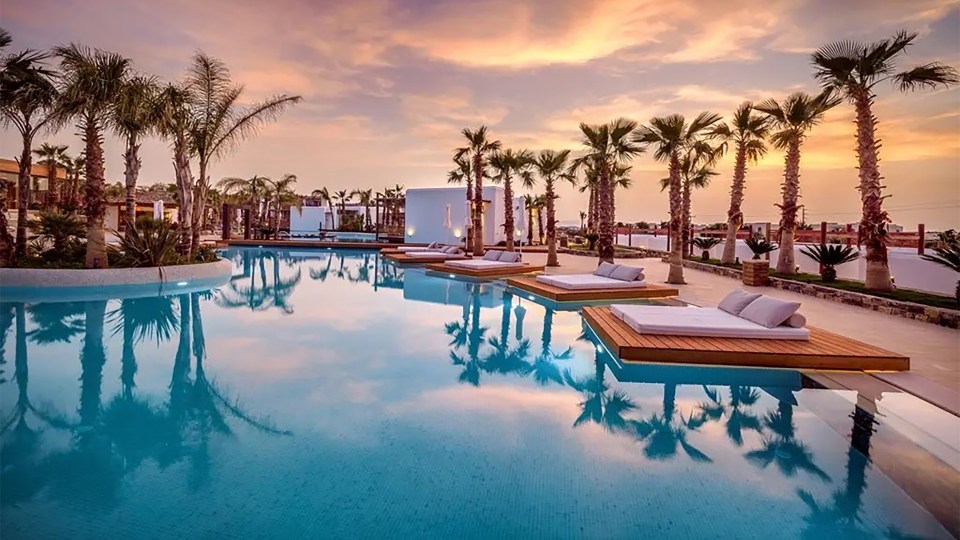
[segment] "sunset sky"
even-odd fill
[[[213,168],[212,177],[297,174],[302,194],[325,185],[332,190],[403,185],[408,188],[443,185],[453,149],[462,144],[461,128],[485,125],[506,147],[537,149],[578,149],[578,123],[609,121],[621,115],[644,123],[653,116],[677,112],[692,116],[704,108],[729,116],[740,101],[783,97],[794,90],[817,91],[808,53],[826,42],[847,38],[873,41],[905,28],[922,34],[903,60],[903,67],[937,60],[960,67],[960,8],[955,0],[744,0],[689,2],[654,0],[474,0],[224,1],[5,0],[0,8],[0,24],[13,34],[13,50],[48,47],[72,41],[118,52],[132,58],[138,70],[170,80],[180,77],[196,49],[226,61],[251,100],[283,92],[302,95],[305,100]],[[891,198],[886,202],[894,221],[913,229],[919,221],[931,228],[960,227],[960,90],[954,88],[901,95],[887,85],[879,87],[876,109],[882,141],[881,168]],[[851,105],[843,104],[812,132],[802,151],[801,181],[807,221],[857,221],[859,213]],[[634,163],[633,187],[617,196],[618,221],[666,219],[668,202],[657,186],[667,167],[643,155]],[[776,221],[782,154],[773,151],[747,175],[746,221]],[[726,157],[710,187],[694,194],[694,222],[724,221],[733,159]],[[170,153],[163,141],[151,140],[144,144],[141,185],[173,181]],[[587,199],[569,186],[560,187],[559,220],[573,223]],[[108,182],[122,181],[121,146],[113,139],[106,141]],[[80,153],[80,140],[68,129],[36,140],[71,144],[70,153]],[[18,138],[7,129],[0,138],[4,158],[18,154]]]

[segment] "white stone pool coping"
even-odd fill
[[[233,263],[224,259],[220,259],[215,262],[185,265],[141,268],[75,269],[40,269],[18,268],[0,268],[0,288],[14,287],[21,288],[31,287],[48,289],[64,287],[103,287],[133,285],[145,285],[201,281],[215,283],[220,281],[224,283],[229,280],[233,269]]]

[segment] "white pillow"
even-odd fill
[[[446,247],[441,250],[442,253],[451,254],[456,254],[460,253],[460,248],[455,246],[448,246],[450,247]]]
[[[791,317],[800,307],[800,303],[784,301],[771,297],[762,295],[758,298],[749,304],[740,312],[739,316],[744,319],[761,325],[767,328],[774,328],[781,325]]]
[[[618,265],[604,261],[597,267],[593,273],[595,275],[603,277],[610,277],[610,274],[616,269]]]
[[[745,307],[763,295],[751,293],[741,289],[736,289],[729,293],[718,305],[718,309],[734,315],[739,316]]]
[[[797,313],[793,313],[782,325],[795,328],[804,328],[806,324],[806,319],[804,315]]]
[[[429,249],[435,248],[438,247],[438,243],[436,242],[432,242],[426,247]]]
[[[498,261],[500,258],[503,252],[495,250],[490,250],[483,256],[483,260],[492,261]]]
[[[501,254],[498,260],[501,262],[510,263],[515,263],[520,261],[520,254],[516,252],[505,251],[501,253]]]
[[[610,275],[610,278],[622,281],[629,282],[637,280],[643,273],[643,268],[635,267],[624,265],[617,265]]]

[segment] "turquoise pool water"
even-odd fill
[[[856,394],[807,388],[799,374],[785,371],[622,365],[599,347],[577,313],[539,304],[496,285],[449,280],[391,266],[374,252],[229,250],[236,265],[234,280],[219,289],[159,297],[70,300],[70,296],[0,304],[2,335],[0,537],[36,538],[947,538],[952,525],[936,505],[914,501],[924,486],[897,485],[885,472],[883,459],[904,455],[918,468],[957,485],[950,441],[940,441],[938,411],[915,400],[886,399],[880,415],[856,407]],[[898,426],[898,419],[920,415],[933,424]]]

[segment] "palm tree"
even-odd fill
[[[557,251],[555,201],[557,197],[555,187],[557,181],[561,180],[576,184],[576,176],[570,173],[568,162],[570,150],[563,150],[558,152],[550,150],[545,150],[540,152],[536,159],[535,166],[539,175],[543,178],[545,186],[544,196],[546,205],[547,221],[546,240],[548,249],[546,266],[559,266]],[[581,223],[584,215],[581,211]]]
[[[13,259],[25,255],[27,242],[26,235],[28,202],[30,193],[31,150],[34,136],[55,120],[54,108],[59,94],[53,82],[54,73],[43,64],[48,55],[34,51],[27,50],[14,55],[5,55],[2,59],[2,72],[0,78],[0,118],[4,127],[13,126],[21,137],[22,144],[20,157],[18,161],[18,214],[15,249],[13,240],[10,236],[5,211],[0,212],[0,267],[9,266]],[[7,193],[5,186],[0,192],[0,208],[7,209],[6,197]]]
[[[241,108],[244,87],[231,81],[230,71],[224,63],[201,52],[197,52],[194,56],[186,78],[186,90],[192,96],[191,107],[193,116],[196,120],[190,132],[190,139],[197,156],[199,177],[196,184],[193,202],[193,216],[204,216],[207,194],[210,185],[208,169],[213,160],[221,158],[237,147],[240,142],[255,135],[263,125],[276,119],[287,108],[301,101],[301,96],[282,94]],[[191,251],[196,249],[199,244],[200,226],[199,222],[192,232]]]
[[[85,159],[83,155],[70,159],[68,155],[66,162],[67,176],[67,185],[63,193],[61,193],[61,204],[70,211],[75,211],[81,203],[79,188],[81,181],[81,177],[85,171]]]
[[[370,206],[373,201],[373,189],[367,189],[365,190],[355,189],[351,195],[357,197],[358,203],[364,207],[364,229],[371,229],[373,225],[370,212]]]
[[[155,101],[160,88],[154,78],[137,75],[126,80],[121,89],[115,106],[112,111],[111,122],[116,133],[123,139],[125,147],[124,153],[125,207],[125,220],[129,228],[136,222],[136,191],[139,172],[142,164],[139,154],[140,146],[143,138],[156,128],[158,110]]]
[[[663,117],[656,117],[650,120],[650,125],[639,128],[633,139],[639,144],[654,145],[655,149],[654,158],[669,163],[670,190],[669,188],[671,240],[670,265],[667,282],[674,284],[684,284],[682,260],[683,254],[683,245],[682,238],[685,234],[682,228],[682,159],[685,152],[705,144],[703,140],[711,135],[710,129],[721,120],[720,116],[711,112],[703,111],[689,123],[682,115],[674,114]]]
[[[597,169],[592,163],[588,163],[584,171],[584,176],[583,181],[580,185],[579,190],[580,193],[588,192],[588,205],[586,215],[586,228],[583,232],[595,232],[597,220],[597,188],[599,180],[599,175]]]
[[[836,91],[854,105],[856,113],[856,134],[860,192],[862,203],[862,217],[858,232],[858,242],[866,246],[866,268],[865,287],[871,290],[892,291],[886,246],[886,224],[890,219],[882,207],[883,200],[879,160],[879,142],[876,138],[877,121],[873,113],[874,90],[880,82],[891,81],[902,92],[957,84],[960,80],[955,68],[936,62],[929,63],[898,72],[896,61],[919,35],[902,31],[891,38],[868,44],[849,40],[831,43],[820,48],[812,56],[816,78],[822,82],[825,89]]]
[[[933,249],[934,253],[921,255],[922,259],[938,264],[954,271],[960,274],[960,236],[952,229],[938,234],[938,245]],[[960,281],[958,281],[955,291],[956,302],[960,303]]]
[[[227,177],[220,180],[217,185],[224,193],[230,195],[232,194],[249,200],[249,211],[254,212],[254,215],[257,219],[255,224],[260,225],[260,210],[272,183],[269,178],[256,175],[247,179],[235,177]]]
[[[706,188],[709,184],[710,178],[719,174],[712,168],[721,153],[721,148],[713,148],[704,142],[688,149],[681,160],[680,170],[681,174],[681,229],[682,233],[680,245],[682,254],[686,256],[689,252],[689,245],[690,241],[688,232],[691,226],[692,217],[691,213],[692,199],[692,190]],[[669,189],[670,177],[660,179],[661,191]]]
[[[77,118],[85,146],[84,154],[86,159],[85,213],[87,220],[87,242],[85,264],[86,268],[104,268],[108,266],[103,224],[105,205],[103,193],[105,176],[102,142],[104,129],[109,122],[112,109],[116,104],[129,75],[131,61],[117,54],[100,50],[94,50],[75,44],[55,48],[55,52],[61,61],[62,80],[59,113],[63,119]]]
[[[776,271],[780,273],[795,274],[794,233],[797,223],[799,189],[800,149],[808,131],[820,122],[827,111],[841,102],[829,88],[817,96],[813,96],[800,92],[789,95],[782,103],[770,98],[754,107],[769,116],[773,128],[778,130],[771,135],[771,142],[777,148],[786,151],[785,157],[784,180],[782,186],[782,203],[778,206],[781,210],[779,253]]]
[[[637,155],[643,152],[643,148],[629,137],[637,127],[637,122],[621,118],[605,124],[597,125],[580,124],[580,129],[583,135],[581,141],[587,150],[587,154],[573,161],[571,173],[592,166],[596,168],[598,175],[597,193],[598,233],[598,253],[600,261],[612,262],[614,257],[614,184],[617,168]]]
[[[157,95],[157,128],[159,133],[171,143],[173,151],[173,160],[179,208],[178,215],[179,229],[181,237],[181,252],[188,257],[193,253],[191,249],[193,220],[193,197],[194,181],[190,167],[190,158],[193,154],[190,137],[194,121],[189,106],[192,96],[183,86],[168,83]]]
[[[353,197],[353,193],[346,190],[339,190],[332,195],[333,199],[337,201],[339,207],[338,218],[339,229],[343,230],[343,220],[346,210],[346,206]]]
[[[513,203],[513,178],[515,174],[524,187],[530,189],[534,183],[532,171],[535,163],[533,153],[528,150],[519,150],[507,149],[493,153],[489,159],[489,164],[493,172],[491,180],[495,183],[502,183],[504,187],[504,210],[505,214],[504,229],[506,237],[506,251],[513,251],[515,240],[515,221]]]
[[[455,184],[465,183],[466,187],[466,204],[472,209],[474,196],[473,187],[474,174],[472,168],[472,160],[466,156],[458,153],[452,158],[456,166],[454,169],[448,172],[448,183]],[[471,211],[471,219],[472,217],[472,210]]]
[[[483,216],[484,207],[483,200],[483,179],[485,175],[486,162],[489,156],[500,149],[502,143],[498,140],[487,140],[487,126],[482,126],[476,130],[463,129],[462,133],[468,142],[468,146],[457,149],[454,159],[469,155],[472,162],[472,168],[474,175],[474,204],[472,210],[472,221],[473,247],[472,252],[476,257],[484,253]]]
[[[67,158],[67,145],[52,145],[44,142],[39,148],[32,152],[39,158],[39,162],[45,165],[48,171],[47,199],[44,205],[47,210],[55,212],[59,211],[60,201],[58,179],[58,169],[63,167]]]
[[[524,204],[527,214],[527,245],[532,245],[533,241],[533,217],[537,202],[537,198],[529,194],[524,194]]]
[[[282,178],[276,181],[271,181],[275,203],[274,214],[274,234],[275,238],[279,236],[280,221],[282,209],[281,203],[286,202],[291,202],[300,200],[292,189],[292,187],[297,181],[296,175],[289,174],[285,174]]]
[[[536,210],[538,233],[538,243],[542,245],[544,242],[544,226],[543,211],[545,207],[545,199],[543,195],[539,195],[534,198],[534,207]]]
[[[587,212],[581,211],[579,212],[580,224],[580,230],[581,234],[584,234],[586,229],[585,228],[585,220],[587,217]]]
[[[744,198],[745,178],[748,163],[755,164],[766,152],[765,140],[770,130],[768,118],[760,115],[753,114],[753,103],[745,102],[738,106],[730,125],[723,123],[717,125],[713,131],[715,135],[723,139],[725,144],[732,142],[735,146],[735,162],[732,182],[730,204],[728,213],[726,237],[721,258],[721,264],[729,264],[735,262],[737,233],[744,222],[741,206]]]

